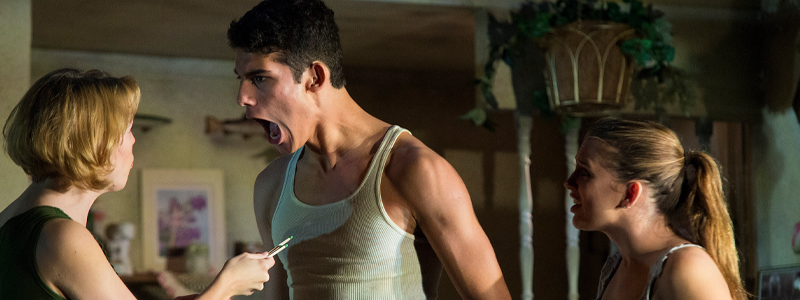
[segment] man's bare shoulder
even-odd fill
[[[284,181],[288,165],[291,159],[292,155],[284,155],[276,159],[267,165],[267,166],[256,178],[254,190],[255,201],[265,200],[264,198],[280,192]]]
[[[441,175],[442,171],[446,172],[451,166],[445,159],[416,138],[409,134],[403,134],[398,137],[392,150],[390,159],[387,163],[386,170],[386,174],[389,179],[395,181],[399,181],[411,179],[423,176]]]
[[[271,222],[271,217],[279,199],[286,173],[287,168],[291,159],[292,155],[284,155],[269,163],[267,167],[256,177],[253,198],[254,209],[256,216],[256,220],[260,228],[266,226],[268,227]]]
[[[412,207],[419,205],[428,206],[432,200],[443,200],[447,202],[463,199],[469,202],[469,198],[462,180],[456,171],[444,158],[417,139],[407,134],[403,134],[398,139],[393,150],[385,172],[387,178],[400,192]],[[426,203],[413,203],[417,201],[423,201]]]
[[[282,184],[287,168],[292,157],[292,153],[287,155],[283,155],[269,163],[259,174],[256,179],[256,189],[264,185],[269,185]]]

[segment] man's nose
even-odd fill
[[[240,83],[239,91],[237,97],[237,104],[242,107],[247,106],[253,106],[257,103],[252,95],[251,87],[245,80]]]

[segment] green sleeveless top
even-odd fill
[[[53,291],[44,283],[39,275],[35,258],[37,244],[42,228],[48,221],[59,218],[72,219],[59,208],[48,206],[37,206],[8,220],[0,229],[0,299],[28,299],[32,300],[47,299],[53,299],[66,300]]]

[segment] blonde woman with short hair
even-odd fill
[[[86,227],[89,209],[100,194],[122,190],[125,186],[134,160],[132,149],[135,139],[131,131],[132,121],[139,104],[140,89],[132,77],[115,78],[96,70],[84,72],[74,69],[61,69],[52,72],[37,80],[12,111],[3,129],[6,150],[11,159],[31,177],[32,183],[20,196],[0,213],[0,299],[135,299],[114,271],[97,242]],[[209,288],[201,294],[188,297],[199,299],[224,299],[262,289],[269,277],[267,271],[275,262],[264,254],[245,253],[229,260]]]

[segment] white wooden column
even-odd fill
[[[533,257],[534,253],[532,243],[533,230],[532,215],[532,193],[530,177],[531,151],[530,146],[530,134],[532,127],[532,117],[515,113],[515,121],[517,129],[519,166],[520,175],[519,194],[518,204],[519,208],[520,260],[522,287],[522,293],[521,298],[524,300],[529,300],[533,299],[532,285],[533,281]]]
[[[566,257],[568,281],[568,300],[579,300],[578,285],[578,280],[580,259],[579,236],[579,230],[573,226],[572,221],[574,214],[569,210],[573,204],[573,200],[569,194],[569,189],[565,194],[566,224],[565,223],[567,242],[566,253]],[[567,177],[569,177],[576,167],[575,157],[578,150],[579,132],[580,126],[568,129],[565,133],[565,149],[567,172]]]
[[[532,117],[528,114],[519,113],[511,76],[511,68],[505,63],[501,61],[496,63],[496,71],[493,81],[493,93],[497,101],[499,110],[514,110],[517,133],[519,169],[519,190],[518,199],[520,247],[521,299],[526,300],[532,300],[533,271],[534,255],[532,242],[533,238],[532,208],[533,203],[530,173],[531,157],[530,137],[532,128]],[[489,55],[489,45],[488,28],[489,12],[485,9],[480,9],[475,12],[475,52],[476,78],[481,78]],[[485,101],[479,88],[476,88],[476,100],[479,106]]]
[[[800,264],[800,256],[794,253],[791,243],[791,232],[798,219],[800,203],[797,199],[797,188],[800,184],[800,133],[800,126],[796,112],[792,106],[800,81],[800,20],[797,16],[800,12],[800,5],[785,5],[798,2],[772,0],[763,2],[764,22],[772,27],[763,31],[764,39],[762,55],[764,93],[764,101],[767,105],[762,110],[761,122],[756,124],[753,131],[752,156],[753,199],[755,199],[757,248],[757,268],[764,268]]]

